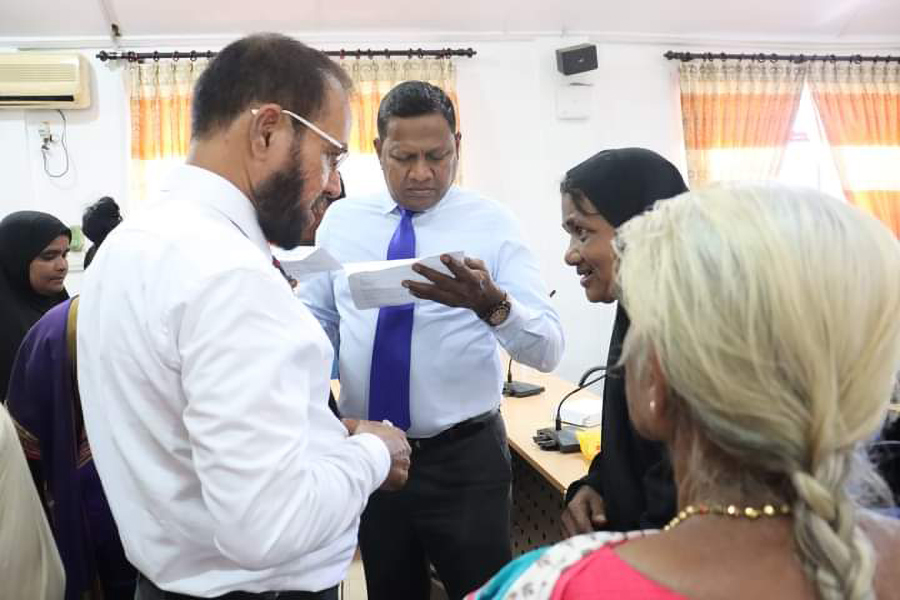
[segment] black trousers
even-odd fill
[[[374,492],[362,517],[359,536],[369,600],[428,600],[430,586],[429,562],[434,566],[451,599],[458,599],[483,584],[511,559],[510,530],[511,495],[511,465],[505,427],[498,413],[478,431],[463,438],[417,449],[414,444],[408,482],[402,490],[395,492]]]
[[[294,591],[276,592],[267,592],[255,593],[238,591],[215,597],[210,600],[338,600],[338,586],[317,592]],[[165,591],[160,589],[143,575],[139,575],[136,593],[133,600],[202,600],[192,596]]]

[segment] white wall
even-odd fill
[[[127,179],[129,120],[121,68],[104,64],[92,58],[92,104],[89,109],[65,111],[68,122],[67,143],[70,159],[69,173],[60,179],[52,179],[45,174],[40,150],[41,140],[38,131],[43,121],[49,121],[55,136],[62,134],[62,123],[59,113],[51,110],[0,110],[0,178],[4,183],[4,192],[0,197],[0,215],[25,208],[52,212],[67,223],[80,223],[81,209],[103,195],[124,195]],[[62,148],[54,143],[48,169],[53,173],[60,173],[64,165]],[[92,56],[95,52],[83,52]]]
[[[0,218],[13,211],[27,209],[44,211],[53,214],[69,225],[80,224],[82,209],[103,195],[110,195],[118,199],[125,198],[127,187],[128,150],[130,122],[121,67],[102,63],[92,56],[97,53],[84,51],[85,56],[91,56],[92,84],[92,104],[89,109],[64,111],[68,122],[66,137],[70,165],[66,175],[55,180],[45,173],[39,131],[44,121],[49,122],[54,136],[61,136],[63,129],[62,120],[58,112],[51,110],[0,110],[0,179],[3,183],[3,191],[0,195]],[[65,161],[61,144],[52,144],[47,166],[52,175],[64,171]],[[70,290],[77,291],[80,280],[80,257],[75,257],[67,284]]]
[[[573,269],[563,264],[563,254],[569,240],[561,228],[558,186],[565,171],[604,147],[643,146],[656,150],[681,167],[683,148],[674,66],[661,57],[666,48],[643,45],[599,45],[599,68],[585,80],[593,84],[593,115],[588,120],[566,121],[556,119],[556,91],[565,79],[556,70],[554,49],[583,41],[569,38],[476,45],[479,53],[472,61],[459,61],[458,82],[461,105],[465,183],[511,205],[521,220],[527,237],[538,257],[549,289],[558,291],[553,300],[560,312],[568,345],[558,374],[575,381],[587,367],[604,363],[612,325],[613,306],[588,304]]]

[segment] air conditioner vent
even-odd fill
[[[88,62],[80,55],[27,52],[0,54],[0,108],[51,108],[70,109],[87,108],[90,104],[90,72]]]

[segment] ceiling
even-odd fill
[[[338,0],[267,0],[259,4],[237,0],[0,0],[0,45],[26,45],[50,38],[77,40],[102,39],[108,35],[107,14],[120,26],[124,45],[144,39],[173,39],[209,36],[225,38],[252,31],[267,30],[310,34],[316,37],[406,35],[414,37],[449,35],[474,37],[549,34],[591,34],[786,41],[812,39],[827,42],[900,40],[900,0],[485,0]]]

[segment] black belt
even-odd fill
[[[411,438],[408,440],[411,446],[414,451],[425,451],[469,437],[479,432],[495,421],[499,416],[499,409],[493,409],[489,411],[460,422],[432,437],[428,438]]]
[[[198,597],[162,590],[140,573],[138,579],[139,599],[144,600],[323,600],[338,599],[337,586],[317,592],[301,591],[287,591],[255,592],[234,591],[209,599],[203,599]]]

